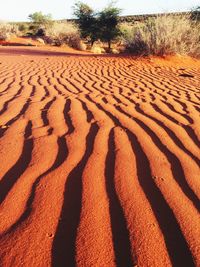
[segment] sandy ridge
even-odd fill
[[[16,54],[6,56],[10,49],[3,48],[0,57],[0,157],[3,163],[0,169],[0,250],[2,266],[89,266],[180,266],[184,262],[186,266],[198,266],[200,262],[200,219],[199,215],[200,205],[199,165],[200,161],[199,99],[200,79],[198,74],[200,70],[200,62],[190,59],[134,59],[130,57],[99,56],[64,54],[60,55],[54,51],[48,51],[45,55],[38,49],[16,49]]]

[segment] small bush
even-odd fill
[[[100,39],[103,41],[107,42],[108,44],[109,49],[111,49],[111,42],[112,40],[116,40],[120,33],[118,23],[118,18],[121,12],[122,11],[118,8],[114,7],[113,3],[112,3],[109,5],[103,10],[99,13],[98,22],[98,23],[100,30]]]
[[[47,43],[52,44],[59,46],[65,44],[66,44],[74,48],[80,49],[81,43],[80,35],[78,30],[76,26],[74,26],[74,24],[67,22],[68,23],[56,22],[54,24],[49,27],[45,30],[45,39]]]
[[[108,44],[109,50],[111,47],[111,43],[114,39],[115,41],[119,35],[118,20],[119,15],[121,11],[120,9],[114,6],[114,2],[112,2],[105,8],[100,12],[95,12],[91,7],[86,4],[82,2],[78,1],[79,2],[76,2],[73,8],[74,8],[74,12],[73,13],[76,19],[76,22],[79,28],[81,35],[82,38],[88,38],[92,46],[95,42],[95,41],[99,40],[107,42]]]
[[[73,8],[73,13],[76,19],[76,22],[79,28],[80,32],[82,38],[88,38],[90,41],[92,46],[99,38],[99,29],[98,20],[96,16],[97,15],[92,8],[88,5],[82,2],[78,1],[79,2],[76,2]]]
[[[38,29],[38,30],[36,34],[38,36],[45,36],[45,31],[47,31],[43,28],[42,28]]]
[[[191,14],[191,19],[196,22],[200,22],[200,6],[197,7],[192,9]]]
[[[133,26],[134,25],[126,22],[124,22],[119,25],[119,29],[121,34],[120,33],[120,37],[119,39],[128,46],[131,45],[132,41],[134,40],[135,34],[135,27]]]
[[[29,15],[28,18],[31,22],[31,24],[29,28],[29,30],[31,30],[33,35],[37,35],[42,36],[41,32],[43,31],[44,32],[46,28],[51,26],[53,23],[52,16],[53,15],[49,14],[46,15],[41,12],[36,12],[34,13]],[[38,33],[39,31],[39,35]]]
[[[1,40],[5,40],[9,39],[12,35],[17,35],[18,33],[18,26],[13,24],[13,25],[8,23],[0,22],[0,40],[3,41]]]
[[[199,43],[200,39],[200,25],[192,22],[189,16],[184,16],[180,18],[174,17],[170,15],[166,15],[164,16],[158,16],[155,18],[149,18],[146,22],[142,23],[136,23],[132,28],[132,34],[130,29],[127,28],[122,34],[125,41],[126,47],[130,50],[135,54],[142,55],[157,55],[178,54],[198,56],[200,55],[200,47]]]
[[[18,29],[22,34],[26,34],[28,32],[29,28],[28,24],[26,23],[20,23],[18,27]]]

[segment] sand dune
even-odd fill
[[[76,54],[72,51],[40,48],[6,48],[0,48],[0,158],[1,162],[0,175],[0,250],[1,266],[60,266],[100,267],[161,266],[200,266],[200,168],[200,116],[200,61],[181,57],[136,59],[129,56],[107,56]]]

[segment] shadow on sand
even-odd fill
[[[58,48],[55,47],[56,51],[53,51],[54,47],[48,48],[50,47],[40,47],[24,45],[17,44],[15,45],[3,46],[1,47],[0,45],[0,55],[7,55],[5,56],[14,55],[20,55],[39,56],[69,56],[86,57],[90,56],[91,57],[114,57],[112,58],[119,57],[130,57],[130,55],[126,54],[117,54],[119,55],[113,54],[95,54],[88,52],[74,51],[62,51],[64,50],[59,51]]]

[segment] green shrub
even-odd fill
[[[28,18],[31,22],[31,25],[29,26],[29,30],[31,30],[34,36],[35,35],[41,35],[39,36],[45,35],[45,29],[51,25],[53,24],[52,15],[50,14],[45,15],[40,12],[36,12],[34,13],[29,15]]]
[[[118,25],[118,18],[121,11],[120,9],[113,6],[113,4],[111,4],[98,14],[98,22],[100,34],[100,38],[103,42],[104,41],[108,43],[109,50],[111,47],[111,41],[116,39],[119,36],[120,32]]]
[[[119,34],[120,32],[118,26],[118,17],[121,11],[117,8],[113,6],[113,4],[108,5],[107,7],[100,12],[94,12],[94,11],[91,7],[86,4],[82,2],[77,2],[74,7],[74,14],[76,18],[76,22],[79,28],[81,35],[82,38],[89,38],[90,41],[92,45],[93,45],[95,41],[99,40],[104,41],[108,43],[109,49],[111,46],[111,41],[115,39]]]
[[[200,6],[197,7],[193,9],[192,8],[191,14],[191,18],[193,21],[200,22]]]
[[[18,27],[19,31],[23,33],[24,34],[26,34],[27,33],[29,29],[29,25],[26,23],[20,23]]]
[[[136,27],[129,23],[125,22],[124,22],[119,25],[120,34],[120,38],[127,46],[130,45],[134,38],[135,34],[135,29]]]
[[[99,28],[98,21],[96,17],[96,15],[94,11],[91,7],[86,4],[85,4],[82,2],[78,2],[74,4],[73,11],[74,15],[76,18],[76,22],[79,28],[80,32],[82,38],[89,38],[90,41],[92,45],[93,45],[95,41],[99,39]]]

